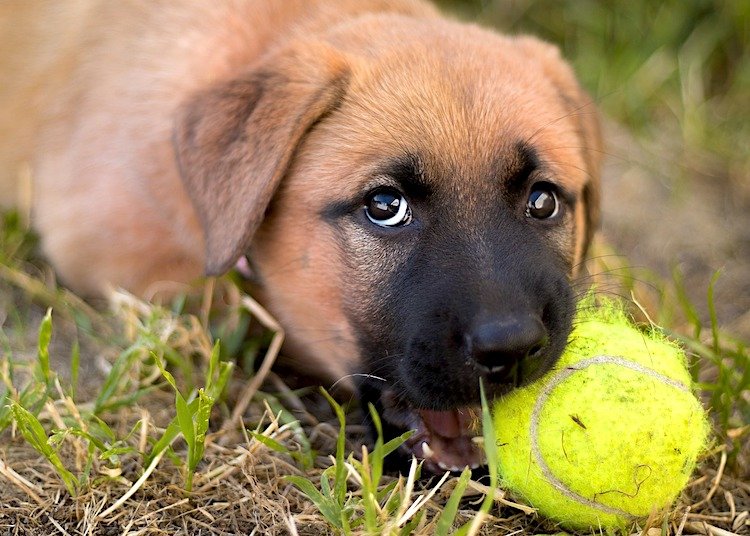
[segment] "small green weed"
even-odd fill
[[[339,419],[339,430],[335,460],[321,475],[318,487],[307,478],[296,476],[285,477],[310,499],[338,534],[350,535],[357,531],[372,535],[389,535],[398,536],[411,534],[419,528],[437,536],[448,536],[455,524],[460,504],[470,480],[471,470],[467,467],[456,480],[454,488],[444,507],[429,523],[425,520],[426,506],[451,476],[447,471],[432,488],[413,498],[415,485],[420,477],[421,465],[413,458],[408,475],[383,482],[384,459],[403,444],[413,433],[408,432],[384,443],[381,421],[373,406],[368,407],[377,435],[372,453],[363,444],[360,459],[355,458],[354,453],[345,456],[345,415],[341,406],[324,391],[322,391]],[[473,519],[459,528],[454,535],[476,534],[494,505],[494,491],[498,485],[496,448],[487,449],[487,461],[490,474],[489,490]],[[494,427],[486,399],[482,388],[483,441],[485,445],[495,445]],[[355,489],[350,491],[348,483]]]
[[[733,443],[729,453],[731,461],[741,449],[740,438],[733,435],[734,431],[750,424],[750,351],[745,343],[721,331],[717,320],[714,299],[714,287],[720,276],[720,272],[715,273],[708,286],[707,297],[710,324],[707,330],[685,291],[680,272],[674,272],[678,299],[685,316],[692,327],[692,335],[688,336],[672,333],[691,353],[694,363],[694,376],[700,390],[708,395],[709,407],[720,435]]]
[[[45,457],[54,468],[64,483],[69,493],[74,496],[78,493],[79,481],[63,464],[57,452],[52,446],[50,440],[44,428],[38,418],[31,412],[22,407],[19,403],[13,401],[10,405],[15,424],[21,432],[25,440],[38,452]]]
[[[184,462],[186,469],[185,489],[191,491],[194,473],[203,455],[211,410],[220,397],[231,375],[232,364],[219,360],[220,348],[218,341],[211,349],[203,381],[204,387],[191,389],[187,397],[181,392],[173,375],[164,368],[168,359],[186,361],[174,347],[177,341],[184,342],[182,337],[173,337],[176,323],[164,320],[164,312],[149,308],[135,324],[134,336],[136,340],[118,355],[93,403],[77,404],[74,400],[80,358],[77,344],[73,345],[71,371],[72,382],[67,392],[61,387],[61,380],[51,368],[49,347],[52,336],[52,309],[48,310],[40,325],[37,346],[37,356],[25,386],[19,390],[15,386],[20,380],[14,377],[15,365],[8,352],[3,362],[2,393],[4,405],[0,409],[0,431],[13,424],[26,441],[51,464],[71,495],[79,494],[89,482],[91,471],[96,463],[105,462],[116,474],[119,470],[122,455],[141,455],[131,441],[136,431],[142,424],[139,420],[126,437],[118,437],[102,419],[105,414],[132,407],[138,399],[158,388],[157,379],[162,376],[175,392],[175,415],[158,440],[154,440],[151,452],[143,457],[148,467],[156,457],[160,458],[181,433],[188,448]],[[66,464],[60,450],[69,439],[83,442],[81,448],[75,449],[86,453],[85,460],[78,471]],[[181,368],[196,376],[190,363],[185,362]]]
[[[3,379],[3,406],[0,412],[0,432],[12,424],[30,445],[50,463],[71,495],[76,496],[88,483],[95,457],[110,464],[119,464],[118,455],[134,450],[117,439],[109,427],[96,414],[80,409],[72,399],[73,388],[67,394],[61,386],[61,380],[51,368],[49,349],[52,332],[52,310],[48,309],[40,325],[37,346],[37,358],[33,365],[33,371],[25,386],[19,392],[14,385],[14,365],[11,359],[4,360],[5,372]],[[60,451],[64,440],[69,437],[76,437],[85,442],[84,447],[86,458],[82,471],[75,473],[65,466]],[[43,422],[55,422],[55,427],[45,427]],[[77,367],[75,358],[72,366]]]
[[[0,410],[0,433],[11,423],[14,406],[9,402],[14,402],[23,409],[28,411],[34,418],[38,415],[52,390],[53,382],[53,375],[50,369],[49,356],[49,347],[52,329],[51,310],[49,308],[40,325],[37,342],[37,356],[32,373],[32,380],[19,393],[15,393],[14,380],[14,370],[12,361],[9,359],[4,362],[2,400],[6,402]]]
[[[177,434],[181,434],[187,444],[188,449],[186,462],[187,472],[185,487],[187,491],[191,491],[195,470],[203,456],[211,411],[227,384],[233,367],[231,363],[219,361],[220,345],[218,340],[213,347],[209,361],[209,365],[205,380],[205,387],[192,392],[189,397],[185,397],[180,391],[172,374],[167,371],[157,354],[153,356],[164,377],[175,392],[175,402],[176,416],[167,427],[163,435],[154,446],[147,460],[148,464],[170,446]]]
[[[384,443],[380,418],[371,405],[369,411],[377,432],[377,437],[372,453],[363,445],[360,459],[356,459],[353,452],[347,457],[345,452],[346,418],[344,410],[326,391],[321,390],[336,414],[339,422],[336,453],[332,464],[320,476],[319,485],[315,486],[309,479],[292,475],[285,478],[297,487],[313,502],[337,533],[348,535],[356,531],[376,535],[409,535],[422,521],[425,506],[447,479],[447,474],[429,491],[412,500],[414,485],[420,474],[420,467],[414,460],[408,475],[383,482],[384,459],[405,442],[413,433],[408,432]],[[357,491],[349,491],[349,482]],[[442,523],[450,523],[452,519]]]

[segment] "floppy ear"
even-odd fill
[[[598,112],[592,98],[576,84],[575,91],[572,97],[568,97],[571,115],[577,123],[582,140],[582,151],[588,174],[588,180],[583,189],[583,201],[585,205],[586,223],[586,230],[582,252],[583,257],[586,253],[596,232],[599,228],[601,223],[601,210],[600,201],[603,146]]]
[[[220,83],[192,97],[179,111],[173,137],[178,166],[185,186],[203,226],[206,246],[206,273],[212,276],[230,269],[250,242],[260,223],[275,191],[289,167],[298,146],[316,121],[336,107],[343,97],[348,77],[348,69],[341,56],[326,45],[308,45],[277,52],[256,68],[234,79]]]
[[[587,171],[588,179],[583,189],[582,200],[585,208],[586,226],[583,243],[581,247],[581,259],[585,256],[596,232],[600,228],[601,212],[600,201],[602,154],[602,145],[601,130],[598,112],[594,103],[590,96],[576,84],[567,91],[561,90],[561,97],[566,101],[571,118],[576,122],[582,143],[581,150]]]
[[[580,251],[584,256],[600,224],[601,213],[600,208],[600,191],[602,156],[602,137],[598,111],[593,100],[580,86],[571,68],[561,56],[558,47],[532,37],[524,36],[518,38],[519,44],[531,55],[540,59],[544,71],[554,85],[570,116],[575,123],[581,139],[581,149],[586,168],[588,179],[583,190],[583,203],[585,207],[586,227]]]

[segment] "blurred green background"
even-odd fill
[[[559,45],[565,55],[574,65],[584,85],[594,96],[606,114],[629,127],[635,134],[656,137],[669,136],[673,142],[681,145],[686,155],[697,153],[689,160],[714,177],[747,182],[750,168],[750,0],[672,0],[664,2],[644,0],[579,0],[572,2],[549,0],[442,0],[439,4],[466,19],[475,20],[511,33],[531,33]]]

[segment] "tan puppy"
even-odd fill
[[[220,274],[248,254],[262,301],[288,330],[288,354],[337,378],[362,373],[361,393],[380,407],[391,432],[407,427],[419,429],[408,446],[433,467],[458,467],[479,462],[469,439],[468,408],[476,404],[479,379],[495,394],[538,376],[554,364],[568,336],[573,300],[570,278],[575,276],[598,218],[599,136],[594,110],[555,48],[529,37],[507,37],[440,17],[432,6],[417,0],[211,0],[184,2],[145,0],[59,2],[21,0],[0,6],[0,28],[5,42],[0,53],[0,185],[4,204],[13,204],[21,164],[29,163],[34,181],[33,220],[42,237],[44,250],[65,283],[84,294],[96,294],[113,284],[147,296],[164,281],[190,283],[203,273]]]

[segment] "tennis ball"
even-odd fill
[[[670,506],[686,484],[706,443],[708,427],[705,411],[693,393],[685,356],[681,349],[654,329],[646,334],[633,326],[617,302],[602,302],[598,307],[590,296],[580,303],[567,348],[557,366],[541,379],[496,401],[493,418],[497,439],[498,468],[501,482],[545,516],[570,529],[618,528]]]

